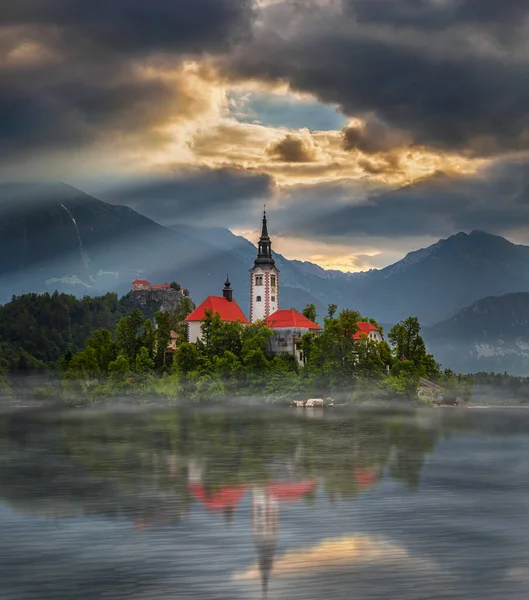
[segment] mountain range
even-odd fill
[[[467,307],[451,318],[424,329],[423,334],[428,348],[442,365],[458,372],[507,372],[512,375],[529,376],[529,293],[516,293],[497,297],[489,297],[478,301]]]
[[[176,280],[189,289],[196,301],[209,294],[220,293],[228,272],[237,299],[245,311],[248,307],[248,272],[254,261],[256,250],[250,242],[234,235],[228,229],[205,229],[180,226],[168,229],[127,207],[107,204],[70,186],[59,184],[38,185],[7,184],[0,186],[0,303],[22,293],[60,290],[78,295],[103,293],[107,291],[128,292],[135,277],[146,278],[153,283]],[[331,300],[345,305],[349,276],[344,274],[330,290],[322,288],[322,277],[305,272],[302,266],[276,254],[277,263],[282,272],[282,300],[285,305],[300,306],[313,301],[322,311]]]
[[[248,311],[248,271],[253,264],[257,249],[251,242],[223,228],[208,228],[179,225],[167,228],[127,207],[105,203],[73,187],[62,184],[0,184],[0,303],[22,293],[59,290],[80,295],[95,295],[110,291],[126,293],[137,276],[155,283],[176,280],[189,290],[195,301],[220,292],[227,273],[232,281],[235,297],[244,311]],[[321,318],[330,302],[344,308],[354,308],[382,323],[392,324],[410,315],[417,315],[424,326],[427,342],[451,363],[456,342],[472,365],[484,358],[483,337],[496,340],[496,329],[486,321],[502,315],[521,335],[516,356],[523,356],[525,340],[529,343],[528,331],[517,326],[523,322],[523,300],[512,309],[513,296],[500,301],[489,298],[529,291],[529,247],[514,244],[501,237],[480,231],[459,233],[425,248],[410,253],[401,260],[383,269],[359,273],[347,273],[324,269],[312,263],[289,259],[275,253],[275,261],[281,273],[281,307],[302,309],[307,303],[314,303]],[[483,315],[479,327],[475,315]],[[273,239],[273,223],[271,219],[269,229]]]

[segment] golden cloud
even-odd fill
[[[111,85],[131,90],[132,97],[128,108],[104,127],[79,152],[71,153],[66,150],[50,151],[36,164],[39,171],[28,172],[26,163],[19,166],[24,174],[55,176],[66,170],[75,173],[97,172],[101,174],[154,173],[179,166],[184,167],[204,166],[214,168],[238,167],[270,175],[285,190],[292,186],[355,181],[365,186],[398,186],[410,183],[438,171],[463,173],[474,173],[485,161],[409,145],[406,135],[378,128],[366,119],[353,118],[344,130],[313,131],[238,121],[232,94],[251,96],[254,92],[287,95],[294,101],[317,100],[307,94],[294,93],[285,82],[271,84],[261,81],[229,81],[216,70],[212,62],[206,59],[183,62],[175,65],[160,57],[127,66]],[[27,42],[12,36],[4,36],[0,51],[0,60],[31,65],[33,61],[52,61],[53,57],[35,41]],[[351,260],[342,254],[334,264],[346,265]],[[372,136],[381,130],[385,139],[377,141]]]

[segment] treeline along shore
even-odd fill
[[[120,299],[116,294],[78,299],[72,295],[56,293],[50,294],[31,294],[15,297],[0,309],[0,383],[4,397],[18,396],[26,381],[30,382],[30,396],[36,399],[78,404],[105,402],[117,397],[153,398],[172,403],[216,403],[239,397],[256,397],[265,402],[285,402],[297,398],[331,396],[341,403],[402,400],[412,402],[453,404],[457,399],[468,400],[472,390],[472,379],[441,368],[425,346],[417,318],[411,317],[395,325],[387,335],[389,343],[356,336],[359,322],[367,320],[359,312],[330,305],[319,335],[305,334],[301,340],[303,365],[292,355],[272,354],[270,341],[274,333],[262,321],[249,325],[224,321],[208,310],[201,324],[202,339],[190,344],[186,338],[186,318],[195,307],[191,298],[185,296],[173,311],[156,311],[154,306],[135,308],[128,295]],[[417,394],[421,381],[426,379],[443,388],[442,399]],[[303,312],[310,319],[317,320],[314,305],[308,305]]]

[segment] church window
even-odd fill
[[[262,299],[261,296],[257,296],[256,299],[257,302],[261,302]]]
[[[271,287],[276,287],[276,277],[275,275],[271,275],[270,279],[271,283]]]
[[[275,298],[276,300],[275,296],[271,296],[271,301],[274,302],[275,302]]]
[[[256,275],[255,280],[256,287],[257,286],[262,286],[263,284],[263,275]]]

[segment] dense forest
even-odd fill
[[[359,321],[365,320],[359,312],[330,305],[323,321],[323,331],[317,337],[307,333],[301,341],[304,363],[300,366],[292,355],[272,355],[269,342],[274,333],[262,322],[249,326],[221,321],[218,315],[207,313],[202,323],[203,341],[195,343],[186,342],[185,319],[195,307],[192,300],[185,296],[174,311],[150,313],[131,307],[130,298],[120,299],[114,294],[93,298],[78,299],[68,295],[55,293],[41,295],[31,294],[14,298],[0,309],[0,368],[4,371],[3,387],[8,390],[11,373],[31,373],[39,370],[54,378],[52,384],[39,388],[37,394],[74,403],[98,402],[118,396],[160,397],[173,401],[210,403],[237,397],[258,397],[274,402],[282,402],[299,397],[332,395],[342,402],[402,399],[417,399],[417,387],[421,378],[427,378],[445,387],[444,401],[451,403],[458,397],[467,400],[471,392],[470,379],[440,369],[433,356],[426,351],[418,319],[411,317],[394,326],[387,336],[390,344],[365,338],[354,340]],[[314,305],[308,305],[303,312],[310,319],[317,320]]]
[[[0,365],[9,370],[51,367],[68,351],[77,352],[83,348],[92,331],[103,328],[113,330],[121,317],[125,315],[126,311],[115,294],[110,293],[100,297],[86,297],[79,299],[71,295],[55,293],[51,294],[28,294],[15,297],[8,303],[0,307]]]
[[[50,369],[57,367],[59,360],[68,352],[75,353],[83,349],[93,331],[104,329],[114,331],[120,319],[128,315],[137,306],[134,295],[130,293],[120,298],[114,292],[98,297],[86,296],[80,299],[72,295],[56,292],[52,294],[27,294],[13,297],[10,302],[0,307],[0,367],[9,371],[21,370]],[[153,318],[161,303],[151,301],[140,309],[142,319]],[[171,286],[179,286],[175,281]]]

